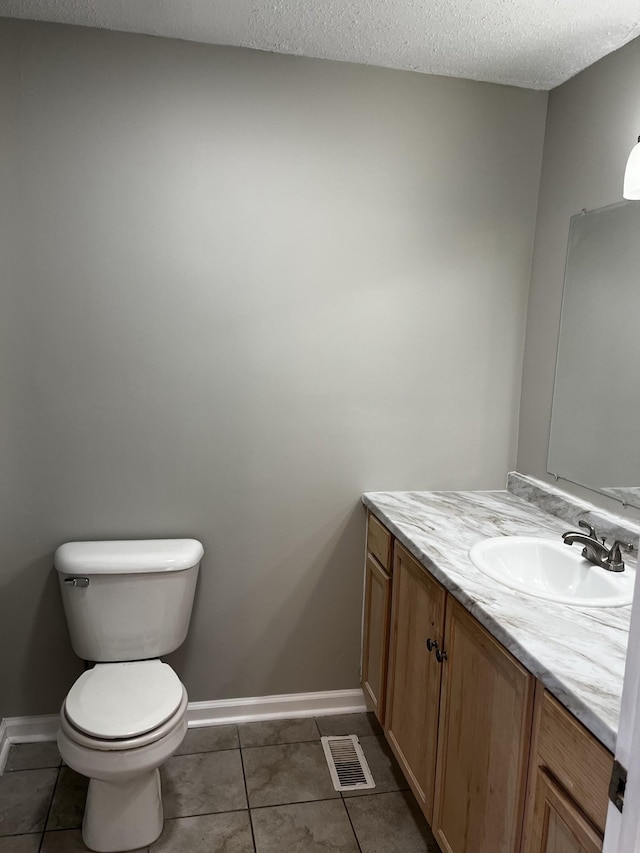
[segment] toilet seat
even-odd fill
[[[100,739],[87,735],[75,728],[67,717],[65,703],[62,707],[60,717],[60,729],[69,739],[79,746],[102,752],[112,752],[138,749],[154,743],[168,736],[181,725],[186,716],[188,697],[185,689],[183,687],[183,698],[175,714],[159,727],[138,737],[119,739]]]
[[[88,743],[113,742],[113,747],[96,747],[122,749],[125,741],[141,745],[161,737],[158,729],[168,730],[186,702],[186,692],[178,677],[169,665],[156,659],[136,662],[99,664],[81,675],[73,685],[64,702],[61,718],[70,728],[69,736],[79,743],[79,736]]]

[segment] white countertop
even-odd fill
[[[495,638],[501,642],[570,711],[611,751],[615,750],[631,610],[631,606],[603,608],[584,608],[542,600],[512,590],[488,578],[471,563],[468,553],[471,546],[485,538],[503,535],[534,535],[558,540],[561,534],[575,526],[506,491],[472,491],[466,492],[367,492],[361,499],[393,534],[457,600],[461,602]]]

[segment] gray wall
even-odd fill
[[[20,53],[19,226],[22,237],[19,300],[14,309],[16,406],[22,420],[16,440],[21,497],[0,539],[6,552],[0,564],[10,643],[2,645],[2,714],[54,713],[80,666],[71,651],[50,566],[56,544],[71,539],[193,535],[203,541],[206,552],[189,639],[172,660],[194,700],[357,687],[358,681],[364,514],[358,499],[363,489],[501,488],[515,457],[525,315],[546,105],[545,93],[379,69],[82,29],[10,22],[2,25]]]
[[[517,470],[550,482],[554,479],[546,470],[556,353],[570,217],[584,208],[593,209],[621,201],[625,162],[640,132],[640,101],[637,84],[640,77],[640,40],[635,40],[597,63],[550,93],[528,310],[517,461]],[[622,508],[621,504],[589,490],[561,481],[561,487],[597,504],[632,517],[640,517],[640,511]],[[603,334],[616,333],[615,309],[610,316],[602,318]],[[607,387],[596,389],[606,400]]]

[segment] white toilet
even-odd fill
[[[180,647],[187,634],[200,562],[204,552],[200,542],[190,539],[66,543],[57,549],[54,559],[73,648],[78,656],[97,665],[85,671],[72,686],[61,708],[58,744],[62,758],[71,768],[90,778],[82,830],[85,846],[102,853],[146,847],[159,837],[164,822],[158,769],[176,750],[186,734],[187,693],[175,672],[158,658]]]

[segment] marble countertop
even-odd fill
[[[556,539],[573,525],[506,491],[454,492],[367,492],[361,499],[396,537],[455,598],[459,601],[570,711],[611,751],[615,750],[631,610],[631,606],[603,608],[583,608],[546,601],[525,595],[496,583],[476,569],[468,557],[469,548],[481,539],[503,535],[533,535]]]

